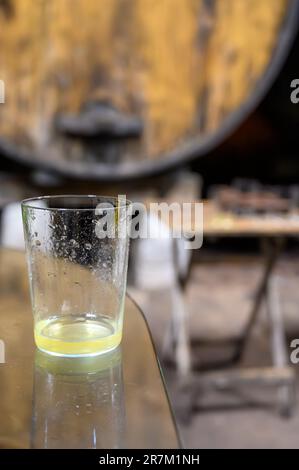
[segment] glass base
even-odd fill
[[[99,318],[91,319],[87,319],[86,316],[79,317],[63,316],[37,322],[35,329],[35,341],[38,349],[51,355],[67,357],[88,357],[100,355],[113,350],[121,343],[121,331],[116,331],[111,324]]]
[[[92,353],[80,354],[68,354],[46,350],[42,348],[38,345],[36,343],[37,348],[42,352],[50,355],[56,357],[65,357],[74,358],[95,357],[107,354],[117,349],[120,343],[113,347],[113,348],[96,352]]]

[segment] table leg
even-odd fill
[[[261,281],[256,292],[252,309],[250,313],[248,322],[244,331],[241,339],[238,343],[236,351],[233,358],[233,362],[239,362],[245,351],[254,325],[256,321],[262,302],[266,295],[269,282],[278,258],[282,250],[284,240],[280,238],[276,238],[272,239],[262,239],[262,247],[264,254],[264,269]]]
[[[266,296],[266,301],[267,309],[271,331],[271,344],[274,370],[278,370],[289,365],[289,360],[282,315],[281,313],[279,293],[279,278],[277,275],[273,275],[269,281]],[[278,403],[281,414],[287,416],[291,415],[294,407],[295,397],[295,375],[293,372],[293,380],[279,386],[278,391]]]
[[[173,262],[176,278],[175,283],[171,291],[171,301],[172,305],[171,312],[171,316],[168,329],[166,333],[164,345],[164,356],[166,360],[173,356],[180,375],[183,376],[187,376],[191,369],[191,358],[190,337],[189,339],[187,312],[184,300],[185,290],[188,281],[190,277],[191,268],[194,260],[193,251],[195,250],[190,250],[188,261],[184,269],[181,269],[179,257],[179,251],[182,240],[174,238],[172,240],[173,258]]]

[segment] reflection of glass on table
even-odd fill
[[[122,373],[121,350],[117,349],[110,353],[92,358],[72,358],[54,357],[36,350],[32,422],[32,438],[31,443],[33,448],[72,448],[123,448],[125,417],[123,381]]]

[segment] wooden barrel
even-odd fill
[[[69,177],[105,180],[142,176],[161,172],[205,154],[218,145],[241,124],[263,97],[275,79],[287,55],[297,28],[299,0],[28,0],[0,0],[0,80],[5,81],[5,104],[0,105],[0,153],[32,167],[54,171]]]

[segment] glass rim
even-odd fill
[[[112,202],[117,204],[112,207],[103,208],[106,210],[112,210],[114,211],[119,209],[128,208],[133,202],[125,197],[125,202],[121,203],[120,204],[121,198],[114,196],[92,195],[60,194],[62,195],[57,195],[51,195],[39,196],[25,199],[21,201],[21,206],[22,208],[38,210],[45,211],[63,211],[67,212],[74,211],[74,212],[81,211],[95,211],[98,207],[42,207],[35,204],[39,201],[46,201],[58,199],[75,199],[79,200],[86,201],[94,199],[98,200],[98,205],[102,202]]]

